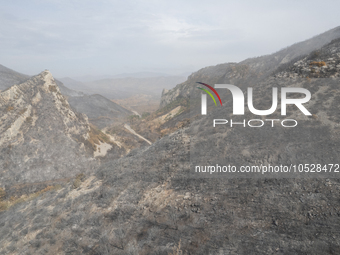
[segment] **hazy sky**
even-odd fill
[[[89,75],[100,75],[147,71],[151,72],[180,73],[197,70],[206,66],[222,63],[240,61],[246,58],[272,53],[292,44],[306,39],[340,25],[339,19],[340,1],[336,0],[315,1],[311,0],[263,0],[211,1],[171,0],[165,1],[155,0],[125,1],[85,0],[16,0],[10,1],[0,0],[0,64],[25,74],[36,74],[48,68],[55,77]]]

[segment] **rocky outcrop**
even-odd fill
[[[289,63],[289,65],[281,67],[278,71],[278,73],[274,76],[282,78],[292,78],[296,77],[313,78],[335,78],[340,76],[340,39],[335,39],[329,44],[301,58],[300,60]]]
[[[66,99],[61,93],[54,79],[49,71],[45,71],[40,74],[31,78],[25,82],[11,87],[0,93],[0,108],[2,113],[0,125],[0,149],[2,152],[0,159],[1,170],[0,175],[0,186],[2,186],[17,182],[31,182],[59,178],[72,175],[72,176],[81,171],[88,171],[91,167],[91,160],[93,152],[89,143],[89,134],[90,128],[87,117],[74,111],[70,106]]]

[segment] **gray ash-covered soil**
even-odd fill
[[[189,159],[189,136],[187,131],[181,130],[162,139],[146,149],[136,152],[122,159],[107,163],[100,167],[95,177],[86,177],[77,188],[71,183],[57,190],[51,190],[34,200],[16,205],[1,213],[0,230],[2,253],[42,254],[169,254],[180,245],[180,250],[186,254],[338,254],[340,250],[339,238],[340,234],[340,206],[338,200],[340,184],[337,179],[188,179]]]

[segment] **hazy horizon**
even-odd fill
[[[31,75],[39,73],[48,68],[55,77],[76,77],[90,75],[96,76],[115,75],[123,73],[152,72],[174,75],[187,72],[193,72],[204,67],[229,62],[238,62],[250,57],[254,57],[272,53],[293,44],[310,38],[338,26],[337,13],[340,3],[330,0],[322,2],[316,1],[259,1],[255,3],[249,0],[228,2],[222,1],[174,1],[170,2],[160,1],[95,1],[36,0],[28,1],[4,2],[0,11],[1,64],[16,71]]]

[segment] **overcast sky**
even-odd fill
[[[282,1],[272,0],[203,1],[197,0],[139,0],[110,1],[100,0],[93,1],[83,0],[16,0],[10,1],[0,0],[0,64],[26,74],[36,74],[48,68],[55,77],[115,74],[127,72],[160,72],[174,74],[197,70],[203,67],[228,62],[237,62],[247,58],[272,53],[292,44],[306,39],[340,25],[340,0],[286,0]]]

